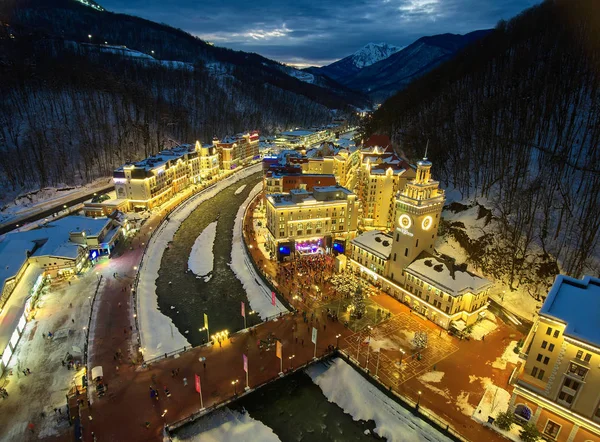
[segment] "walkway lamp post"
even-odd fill
[[[418,411],[420,403],[420,400],[422,392],[420,391],[418,391],[418,395],[416,405],[416,410]]]
[[[237,396],[237,385],[239,381],[239,380],[235,379],[237,380],[235,380],[231,382],[234,387],[234,395]]]
[[[295,356],[296,355],[292,355],[287,358],[290,360],[290,369],[294,368],[293,367],[293,359]]]
[[[337,334],[336,337],[336,349],[339,349],[339,339],[341,336],[341,334]]]
[[[402,349],[400,349],[401,353],[400,366],[402,365],[403,357],[405,353],[406,352]]]

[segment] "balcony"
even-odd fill
[[[583,381],[584,381],[587,374],[589,370],[578,363],[571,362],[565,373],[565,375],[566,375],[576,380]]]

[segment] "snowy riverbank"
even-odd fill
[[[371,384],[348,364],[340,358],[335,358],[329,367],[324,364],[315,364],[305,370],[309,377],[319,386],[328,400],[336,404],[356,420],[373,420],[376,424],[375,433],[389,441],[418,442],[425,440],[437,442],[450,441],[450,439],[381,392],[378,388]]]
[[[216,235],[217,221],[214,221],[207,226],[197,238],[192,248],[188,261],[188,267],[193,273],[199,277],[204,277],[204,281],[207,282],[211,279],[209,275],[213,270],[214,259],[213,248]]]
[[[158,306],[158,299],[156,291],[156,283],[164,251],[173,239],[182,222],[203,202],[213,197],[226,188],[240,180],[260,171],[262,166],[258,164],[247,168],[219,182],[210,188],[199,193],[177,208],[153,235],[149,243],[140,267],[139,281],[137,287],[137,312],[139,320],[141,345],[143,349],[144,358],[147,360],[158,356],[190,345],[186,338],[179,332],[170,318],[161,312]]]
[[[213,442],[252,442],[256,441],[267,442],[279,442],[280,440],[274,432],[260,421],[254,419],[247,413],[243,414],[237,411],[224,408],[214,412],[179,430],[177,432],[173,440],[176,442],[182,441]]]
[[[251,190],[247,198],[238,210],[233,230],[231,260],[230,266],[232,270],[243,285],[251,308],[263,319],[284,312],[288,312],[284,305],[277,299],[274,307],[271,302],[271,291],[256,272],[242,243],[243,239],[243,216],[246,209],[252,200],[262,190],[262,181]]]

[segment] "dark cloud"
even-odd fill
[[[294,64],[325,64],[348,55],[369,42],[385,42],[403,47],[422,36],[448,32],[455,33],[464,33],[479,29],[491,28],[501,19],[508,19],[539,1],[533,0],[275,0],[171,0],[168,4],[163,0],[100,0],[101,5],[112,11],[135,15],[177,27],[221,46],[259,53],[267,57]]]

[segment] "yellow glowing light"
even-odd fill
[[[431,227],[433,223],[433,220],[431,216],[427,216],[423,219],[422,224],[422,229],[425,230],[429,230]]]
[[[402,214],[399,218],[399,224],[402,228],[409,229],[412,225],[412,219],[406,214]]]

